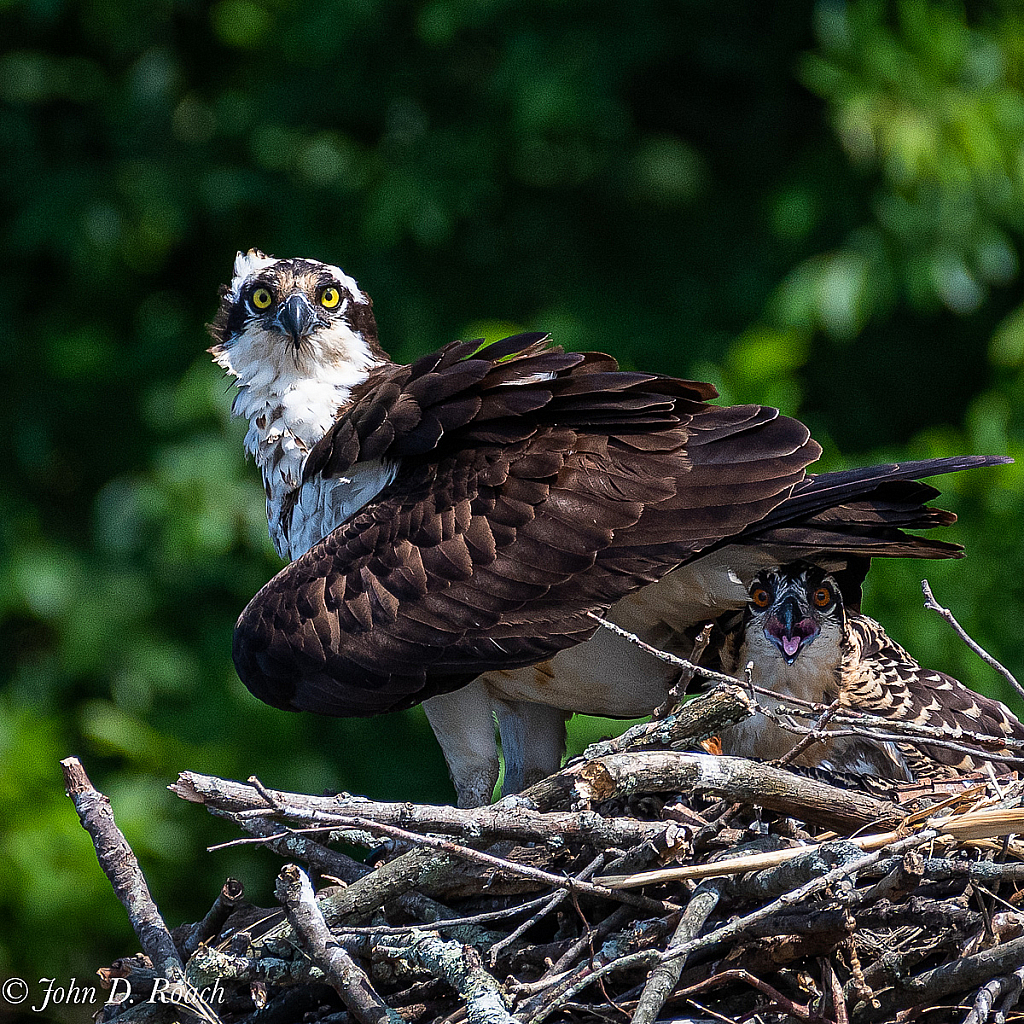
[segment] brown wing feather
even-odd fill
[[[712,387],[645,374],[612,373],[608,356],[570,356],[543,348],[539,335],[521,339],[523,372],[513,385],[515,353],[451,347],[434,360],[395,371],[362,399],[311,454],[306,473],[338,474],[369,455],[402,459],[398,477],[376,500],[269,582],[244,611],[236,628],[234,654],[241,678],[258,697],[276,706],[345,715],[370,714],[405,706],[463,684],[487,668],[532,664],[590,636],[596,626],[586,612],[605,609],[630,590],[659,577],[697,550],[733,534],[786,498],[820,450],[802,424],[757,406],[721,409],[703,404]]]
[[[933,745],[904,743],[896,744],[914,778],[951,776],[978,769],[985,763],[984,750],[1004,755],[1011,752],[997,742],[984,747],[964,733],[973,733],[992,737],[996,740],[1011,738],[1024,741],[1024,725],[1000,702],[974,692],[953,677],[941,672],[922,668],[910,654],[888,636],[878,623],[863,615],[851,614],[848,627],[848,651],[841,667],[844,695],[849,706],[870,714],[941,728],[944,738],[978,750],[977,755]]]
[[[746,580],[770,562],[808,561],[825,567],[839,584],[847,608],[859,608],[863,583],[872,557],[960,558],[964,553],[961,545],[903,532],[950,525],[957,519],[953,513],[924,504],[938,496],[937,489],[916,479],[1006,463],[1005,457],[961,456],[879,465],[806,476],[787,499],[726,543],[754,545],[758,554],[770,552],[770,558],[745,571],[740,552],[734,561],[735,570]]]

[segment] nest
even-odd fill
[[[204,920],[168,932],[109,808],[74,758],[63,762],[68,791],[139,937],[143,952],[98,972],[111,994],[101,1020],[186,1019],[191,1015],[226,1024],[432,1022],[655,1021],[808,1021],[834,1024],[912,1019],[980,1023],[1011,1018],[1024,980],[1024,848],[1012,839],[1024,830],[1024,783],[991,770],[984,776],[864,792],[847,780],[705,752],[699,741],[757,710],[747,688],[723,682],[667,716],[589,749],[584,756],[522,794],[476,809],[375,802],[354,796],[318,797],[269,790],[253,778],[244,784],[186,772],[170,789],[236,824],[250,842],[260,842],[285,859],[277,879],[278,908],[253,908],[230,878]],[[343,843],[372,850],[371,863],[358,862],[335,848]],[[814,708],[802,747],[814,740]]]

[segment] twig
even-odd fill
[[[936,612],[947,621],[964,643],[979,657],[986,663],[1002,675],[1012,686],[1020,697],[1024,700],[1024,687],[1018,681],[1012,673],[974,641],[958,622],[949,609],[940,605],[936,600],[926,578],[921,584],[925,600],[924,607]]]
[[[724,1024],[736,1024],[736,1018],[724,1016],[711,1008],[703,1005],[691,997],[687,997],[686,1002],[702,1013]]]
[[[752,924],[770,917],[782,910],[805,901],[813,895],[844,878],[850,877],[880,859],[880,850],[852,859],[795,890],[785,893],[770,903],[711,932],[664,952],[649,950],[624,956],[605,965],[566,988],[558,1002],[545,1007],[545,1016],[555,1010],[560,1003],[572,997],[576,992],[605,974],[626,969],[649,967],[679,957],[687,957],[699,950],[714,945],[735,940]],[[890,848],[893,853],[899,853],[934,839],[938,833],[929,829],[892,844]],[[529,1024],[537,1024],[541,1017],[532,1017]]]
[[[664,718],[681,699],[693,678],[694,672],[687,670],[681,670],[676,680],[670,688],[664,702],[652,712],[652,720],[658,720]],[[708,622],[702,628],[695,640],[688,660],[694,665],[698,664],[711,639],[714,627],[714,622]]]
[[[773,708],[754,702],[753,709],[794,734],[805,735],[814,729],[810,726],[799,726],[787,719],[810,720],[830,710],[831,706],[788,695],[781,701],[778,694],[768,688],[753,685],[749,688],[756,694],[773,698]],[[847,708],[841,708],[828,720],[860,730],[866,727],[887,728],[900,734],[896,738],[902,741],[914,736],[929,741],[937,741],[948,735],[941,727],[930,726],[914,721],[889,718]],[[965,730],[957,732],[958,736],[976,743],[983,747],[992,746],[999,748],[1020,749],[1024,757],[1024,740],[1009,736]],[[837,735],[829,729],[827,736]]]
[[[1024,767],[1024,740],[1013,737],[960,730],[959,734],[967,743],[949,739],[944,726],[926,726],[919,723],[859,714],[854,715],[833,713],[827,717],[836,724],[825,732],[820,732],[818,722],[811,726],[802,726],[791,720],[795,717],[806,718],[806,713],[781,705],[773,709],[759,704],[755,708],[756,712],[769,719],[777,727],[810,742],[822,742],[851,737],[871,740],[878,744],[892,743],[943,748],[986,762],[997,762],[1015,768]],[[802,749],[798,743],[780,763],[784,763]],[[880,726],[889,732],[881,732],[871,726]],[[848,728],[839,728],[844,723]]]
[[[534,915],[522,923],[505,937],[492,945],[488,951],[488,960],[491,966],[495,965],[502,951],[516,941],[528,930],[536,924],[545,916],[558,907],[569,895],[569,890],[561,889],[553,895],[543,900],[543,907]],[[575,876],[577,881],[589,880],[605,861],[605,856],[602,852],[596,857]]]
[[[734,685],[743,685],[743,681],[735,677],[706,668],[650,645],[628,630],[593,612],[588,612],[587,616],[605,628],[629,641],[645,652],[692,675],[698,675],[716,682]]]
[[[556,981],[551,991],[535,997],[517,1011],[516,1017],[527,1024],[537,1024],[561,1007],[578,992],[607,975],[614,964],[635,958],[659,957],[659,950],[650,948],[666,933],[665,922],[659,919],[639,922],[605,941],[596,953],[592,953],[586,962]]]
[[[808,1006],[803,1006],[790,999],[773,987],[743,968],[727,970],[679,991],[676,995],[683,996],[700,993],[729,981],[738,980],[746,983],[768,997],[773,1004],[771,1008],[801,1020],[812,1022],[824,1021],[821,1016],[812,1012]]]
[[[817,724],[804,727],[786,719],[810,717],[807,712],[780,704],[775,709],[757,705],[755,710],[781,728],[796,735],[831,739],[850,736],[867,737],[880,742],[898,742],[931,745],[980,756],[987,760],[1007,762],[1024,762],[1024,740],[1015,737],[961,730],[957,736],[973,742],[976,746],[951,740],[942,726],[929,726],[905,720],[892,719],[860,713],[836,712],[829,717],[837,726],[846,725],[846,729],[833,727],[822,737],[817,732]],[[1021,751],[1016,755],[999,753],[1004,749]],[[890,732],[878,732],[879,727]]]
[[[415,927],[423,931],[444,931],[452,929],[463,929],[469,926],[507,919],[537,908],[542,908],[537,918],[547,911],[547,904],[556,897],[544,896],[499,910],[492,911],[461,917],[440,917],[431,921],[419,921]],[[407,934],[409,925],[384,926],[353,926],[341,924],[335,927],[338,932],[347,935],[355,935],[378,936]],[[536,918],[530,918],[527,923],[531,923]]]
[[[364,973],[332,936],[317,904],[308,876],[296,865],[290,864],[283,867],[278,875],[276,893],[285,907],[289,920],[313,961],[319,965],[347,1007],[361,1024],[404,1024],[402,1018],[381,999]]]
[[[1009,990],[1012,984],[1012,976],[1001,975],[991,979],[978,990],[972,1008],[962,1024],[987,1024],[995,1003]]]
[[[694,880],[743,874],[755,871],[759,872],[791,861],[801,857],[809,857],[821,851],[827,844],[814,844],[767,852],[737,856],[702,864],[694,864],[663,868],[629,875],[605,875],[597,879],[603,884],[617,888],[635,888],[674,881]],[[869,849],[886,845],[899,836],[897,831],[878,836],[858,837],[847,841],[862,849]]]
[[[925,860],[919,851],[913,850],[907,852],[883,878],[859,898],[866,905],[885,898],[892,903],[900,903],[919,885],[925,874]]]
[[[934,1002],[954,993],[971,989],[988,981],[995,976],[1017,970],[1024,957],[1024,936],[975,954],[961,958],[911,977],[897,979],[894,987],[883,998],[879,1010],[863,1015],[868,1020],[883,1020],[895,1010]]]
[[[805,750],[815,743],[822,742],[825,737],[823,730],[830,720],[842,710],[841,698],[837,697],[821,714],[810,729],[779,761],[780,766],[791,763]]]
[[[766,852],[731,857],[703,864],[680,865],[631,874],[599,876],[596,881],[615,888],[633,888],[675,881],[702,879],[761,871],[804,857],[808,857],[835,844],[819,843]],[[1024,825],[1024,808],[1011,812],[1001,808],[988,808],[948,817],[928,819],[928,825],[939,834],[966,841],[1017,833]],[[898,883],[907,886],[907,877],[921,868],[903,895],[913,890],[926,871],[925,864],[937,865],[934,877],[956,877],[960,875],[988,881],[1024,879],[1024,865],[983,862],[959,862],[963,870],[957,873],[958,865],[940,861],[925,861],[914,854],[914,868],[909,871],[903,860],[894,859],[889,873],[903,871]],[[908,833],[902,828],[887,833],[852,837],[843,841],[862,850],[883,849]],[[895,877],[890,883],[876,885],[866,899],[877,899],[896,889]]]
[[[358,919],[372,914],[391,900],[416,888],[426,887],[450,870],[454,862],[452,858],[429,849],[417,848],[395,858],[341,891],[318,901],[318,905],[329,927],[333,928],[353,916]],[[252,954],[256,956],[273,955],[288,956],[295,942],[294,930],[286,920],[252,941]]]
[[[366,875],[371,869],[365,865],[302,834],[301,830],[283,827],[272,821],[269,815],[274,812],[268,808],[266,816],[243,816],[206,803],[210,814],[230,820],[253,837],[251,841],[265,846],[283,858],[297,860],[309,866],[315,872],[332,876],[346,883],[352,883]],[[232,844],[219,844],[211,850]],[[316,828],[314,832],[324,832],[323,828]]]
[[[505,997],[500,985],[485,969],[479,954],[475,949],[410,928],[403,942],[398,939],[381,939],[373,945],[375,954],[393,960],[406,960],[449,982],[465,1000],[468,1021],[472,1024],[517,1024],[508,1011]]]
[[[846,1001],[842,985],[837,975],[830,957],[826,956],[820,960],[822,972],[822,989],[827,992],[831,999],[835,1016],[835,1024],[849,1024]]]
[[[206,848],[211,851],[247,843],[259,843],[285,857],[295,857],[320,874],[330,876],[352,885],[372,874],[372,868],[301,835],[306,831],[318,833],[336,831],[330,827],[320,826],[308,830],[283,827],[263,817],[250,817],[221,810],[207,804],[207,809],[213,814],[233,821],[252,835],[250,839],[238,839]],[[381,895],[427,930],[444,930],[465,942],[482,941],[491,937],[484,929],[473,929],[477,925],[511,916],[545,902],[546,897],[518,907],[465,917],[456,915],[448,908],[417,892],[407,891]],[[407,931],[407,927],[363,927],[343,925],[345,933],[354,935],[397,934]],[[376,876],[364,884],[370,886],[384,876]]]
[[[181,955],[186,959],[194,953],[201,943],[216,935],[232,911],[244,898],[244,887],[240,881],[228,877],[210,910],[203,919],[195,924],[180,945]]]
[[[388,824],[354,816],[336,815],[337,823],[342,828],[349,826],[373,832],[425,846],[444,853],[480,863],[491,867],[573,892],[578,892],[621,901],[650,912],[673,913],[677,908],[662,901],[640,898],[588,882],[556,875],[546,871],[444,840],[422,835]]]
[[[656,965],[650,973],[633,1016],[632,1024],[652,1024],[657,1018],[669,995],[678,983],[686,962],[685,958],[681,957]],[[721,882],[703,882],[695,891],[678,924],[667,949],[671,950],[690,941],[698,935],[710,915],[718,904],[721,894]]]
[[[1005,1024],[1006,1015],[1015,1007],[1024,988],[1024,967],[1020,967],[1010,976],[1011,984],[1000,1005],[995,1018],[994,1024]]]
[[[630,909],[625,906],[620,906],[594,928],[587,928],[544,973],[540,978],[533,982],[517,984],[512,991],[516,997],[535,996],[565,981],[573,972],[572,966],[581,955],[586,953],[590,964],[594,963],[594,944],[619,930],[630,921]],[[529,1007],[525,1006],[517,1011],[517,1017],[528,1016]]]

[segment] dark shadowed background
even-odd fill
[[[258,704],[237,681],[229,657],[232,623],[248,598],[281,566],[269,544],[258,474],[242,457],[240,424],[229,422],[229,386],[204,353],[208,322],[237,248],[338,262],[373,296],[384,346],[402,362],[452,339],[546,328],[565,346],[609,350],[626,365],[713,380],[727,401],[766,401],[803,418],[826,447],[825,467],[960,453],[1024,454],[1024,313],[1019,282],[1024,222],[1024,15],[1018,3],[875,3],[490,0],[217,0],[8,0],[0,3],[0,291],[5,467],[0,488],[0,976],[81,978],[138,946],[62,790],[58,758],[77,753],[112,804],[171,926],[204,914],[228,873],[244,878],[252,898],[270,902],[276,861],[253,850],[205,851],[233,833],[164,789],[182,768],[262,781],[275,787],[433,801],[452,799],[443,763],[420,710],[370,721],[326,721],[284,714]],[[948,537],[969,545],[967,562],[878,567],[865,606],[922,660],[1007,700],[1006,687],[920,605],[923,574],[977,639],[1022,673],[1022,464],[941,482],[944,503],[962,516]]]

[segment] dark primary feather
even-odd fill
[[[770,549],[781,564],[799,558],[826,566],[838,582],[847,607],[859,608],[862,584],[872,557],[962,558],[962,545],[936,539],[905,534],[904,530],[921,530],[950,525],[957,520],[953,513],[924,504],[940,495],[937,489],[917,479],[1012,462],[1008,458],[984,456],[959,456],[879,465],[819,474],[807,474],[787,500],[743,531],[737,540]]]

